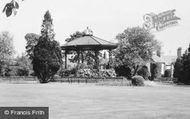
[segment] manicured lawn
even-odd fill
[[[144,87],[136,87],[100,86],[93,84],[78,84],[60,83],[38,84],[8,84],[0,83],[0,106],[48,106],[50,111],[50,119],[190,119],[190,87],[174,86],[166,86]]]

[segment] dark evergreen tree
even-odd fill
[[[35,74],[38,78],[41,83],[47,83],[57,72],[60,68],[62,64],[62,60],[61,49],[59,43],[56,41],[54,39],[55,34],[53,28],[53,24],[51,16],[49,11],[47,11],[44,16],[44,19],[42,25],[41,35],[37,44],[34,48],[33,52],[34,56],[32,61],[33,67]]]
[[[190,84],[190,45],[188,49],[186,52],[182,57],[177,59],[175,64],[174,67],[174,78],[177,78],[177,82],[180,83],[186,84]]]

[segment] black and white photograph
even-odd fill
[[[0,0],[0,119],[190,119],[190,13],[190,2],[187,0]]]

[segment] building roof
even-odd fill
[[[178,56],[164,56],[158,57],[157,55],[153,55],[152,57],[152,61],[155,62],[165,63],[166,65],[170,65],[174,62],[176,61],[177,57]]]
[[[177,56],[162,56],[162,58],[166,65],[169,65],[175,62],[177,58]]]
[[[110,42],[94,36],[92,35],[86,35],[86,36],[78,38],[75,39],[69,42],[68,42],[64,45],[62,47],[63,50],[98,50],[109,49],[113,49],[117,48],[117,44]]]

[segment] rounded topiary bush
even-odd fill
[[[132,80],[132,85],[137,86],[144,86],[145,85],[144,82],[144,78],[141,76],[133,76],[131,80]]]
[[[143,66],[138,70],[137,74],[141,76],[146,80],[149,80],[150,74],[148,70],[148,67],[147,66]]]
[[[171,71],[172,70],[168,69],[166,71],[165,69],[164,76],[165,77],[171,77]]]

